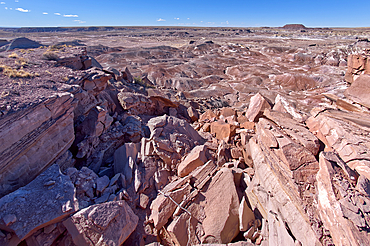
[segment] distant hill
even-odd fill
[[[307,29],[303,24],[287,24],[282,27],[285,29],[294,30]]]

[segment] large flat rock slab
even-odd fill
[[[205,207],[205,211],[206,217],[203,224],[205,234],[202,241],[204,243],[230,243],[239,232],[239,207],[240,205],[238,196],[234,181],[234,176],[231,170],[227,168],[222,168],[213,178],[208,188],[205,193],[207,203]]]
[[[79,208],[75,196],[75,188],[69,177],[60,172],[58,165],[54,164],[30,183],[26,186],[21,188],[16,191],[5,196],[0,199],[0,229],[12,232],[21,240],[25,239],[37,230],[60,221],[74,212]]]

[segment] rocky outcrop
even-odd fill
[[[172,108],[176,109],[179,105],[166,98],[158,96],[154,96],[148,97],[142,94],[137,94],[130,92],[121,92],[118,94],[118,98],[124,110],[126,110],[132,114],[136,115],[138,114],[157,115],[161,115],[166,113],[169,114],[169,109]]]
[[[370,74],[370,67],[369,56],[366,56],[357,54],[353,54],[348,56],[348,67],[345,75],[345,79],[347,82],[352,83],[362,74]]]
[[[148,123],[148,126],[151,132],[151,136],[150,137],[154,151],[162,160],[166,165],[175,165],[178,163],[182,156],[190,152],[195,146],[204,142],[203,138],[184,120],[179,119],[171,116],[164,115],[150,119]]]
[[[197,41],[179,48],[164,46],[143,48],[131,47],[119,48],[93,47],[89,50],[98,54],[104,68],[87,55],[86,50],[61,44],[48,48],[59,55],[47,61],[44,48],[6,53],[0,57],[0,88],[5,91],[0,96],[0,149],[0,186],[6,190],[0,200],[0,245],[198,245],[207,243],[222,245],[369,245],[370,191],[368,145],[369,112],[366,95],[367,78],[365,61],[350,72],[354,79],[350,87],[342,81],[347,54],[360,47],[325,46],[321,39],[297,39],[294,45],[287,39],[270,39],[281,43],[266,47],[261,38],[252,38],[242,44],[211,41]],[[263,34],[275,32],[278,37],[280,30],[265,28]],[[31,74],[26,78],[17,78],[16,71]],[[224,34],[220,28],[212,37]],[[236,35],[244,30],[228,30]],[[80,41],[62,44],[79,45]],[[312,29],[301,29],[311,34]]]
[[[68,67],[75,70],[85,70],[90,68],[91,66],[92,68],[92,59],[89,57],[85,55],[75,55],[77,56],[67,57],[61,57],[57,59],[57,63],[58,65]],[[98,66],[100,65],[96,65],[94,66]]]
[[[369,116],[364,114],[354,112],[350,113],[337,110],[327,110],[320,112],[316,116],[312,116],[307,120],[307,124],[312,132],[325,144],[328,151],[335,150],[346,164],[352,169],[370,179],[370,167],[368,153],[368,148]]]

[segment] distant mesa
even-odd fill
[[[302,24],[287,24],[283,26],[284,29],[295,30],[308,29]]]
[[[17,38],[5,43],[6,42],[0,42],[0,47],[0,51],[7,51],[15,49],[20,49],[37,48],[43,45],[42,44],[24,37],[20,37],[22,38]],[[1,44],[2,44],[4,45],[1,46]],[[1,41],[3,41],[2,39]]]

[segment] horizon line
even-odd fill
[[[79,28],[100,27],[130,27],[143,28],[147,27],[166,28],[282,28],[285,26],[192,26],[186,25],[182,26],[174,25],[167,26],[145,25],[147,26],[139,25],[126,25],[128,26],[122,25],[93,25],[89,26],[0,26],[0,28],[18,29],[21,28]],[[348,26],[306,26],[303,24],[284,24],[287,25],[304,25],[304,27],[308,29],[321,28],[370,28],[370,26],[358,26],[354,27]]]

